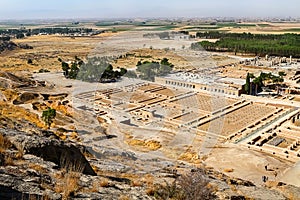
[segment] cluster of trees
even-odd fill
[[[58,58],[58,61],[61,62],[61,66],[65,77],[68,78],[72,79],[76,79],[80,69],[80,66],[84,63],[81,59],[76,56],[75,57],[75,61],[71,62],[71,64],[68,63],[64,61],[60,58]]]
[[[92,33],[93,34],[97,34],[101,32],[97,31],[96,31],[90,28],[62,28],[56,27],[58,28],[52,27],[54,28],[46,28],[26,29],[12,29],[0,30],[0,35],[3,35],[0,38],[4,38],[6,39],[12,37],[19,38],[17,39],[23,38],[26,36],[36,35],[41,34],[73,34],[77,33],[84,34]]]
[[[13,36],[17,35],[18,34],[23,34],[23,35],[29,32],[31,30],[29,29],[1,29],[0,31],[0,35]]]
[[[124,76],[130,78],[139,78],[150,81],[154,81],[155,76],[164,76],[170,73],[174,67],[174,66],[167,58],[163,58],[160,62],[151,61],[143,61],[145,62],[138,61],[137,66],[137,70],[139,77],[134,70],[128,70],[124,68],[120,68],[115,71],[110,63],[113,57],[95,57],[89,58],[86,63],[75,55],[75,60],[71,62],[66,62],[59,58],[58,61],[61,62],[61,66],[65,77],[71,79],[76,79],[88,82],[99,82],[103,83],[110,82],[114,82]]]
[[[11,37],[9,36],[1,36],[0,39],[0,41],[10,41]]]
[[[164,58],[160,61],[162,62],[158,62],[152,61],[153,62],[145,61],[144,62],[138,61],[137,66],[137,73],[138,71],[140,75],[139,76],[141,79],[150,81],[154,81],[155,76],[163,76],[169,74],[172,70],[174,66],[172,63],[171,64],[167,58]]]
[[[253,54],[261,56],[267,55],[282,56],[287,56],[287,57],[291,55],[295,57],[300,57],[300,35],[298,34],[267,35],[263,34],[239,33],[226,33],[218,32],[212,31],[214,32],[209,32],[197,33],[197,37],[212,39],[220,39],[216,42],[203,41],[201,42],[192,44],[191,47],[194,50],[198,50],[203,48],[208,51],[225,52],[246,53]]]
[[[127,69],[123,68],[121,68],[118,70],[114,70],[112,65],[109,62],[110,59],[107,57],[97,57],[89,58],[87,62],[86,63],[76,56],[75,57],[75,61],[72,61],[71,64],[68,63],[59,58],[59,60],[61,63],[62,69],[66,78],[82,80],[82,81],[93,82],[114,82],[119,79],[127,73]]]
[[[259,76],[257,77],[256,77],[251,73],[247,73],[246,79],[246,83],[244,89],[246,94],[252,95],[256,95],[257,93],[262,91],[262,87],[266,86],[267,84],[268,83],[277,84],[285,82],[283,77],[287,75],[283,72],[279,72],[278,75],[279,76],[274,75],[271,73],[267,73],[261,72]]]
[[[32,35],[36,35],[41,33],[52,34],[67,34],[84,33],[89,33],[93,32],[93,29],[89,28],[62,28],[56,27],[58,28],[41,28],[30,30],[29,28],[29,30]]]

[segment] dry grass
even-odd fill
[[[224,169],[225,174],[226,173],[230,173],[234,172],[234,169],[232,168],[228,168]]]
[[[10,156],[5,156],[5,165],[7,166],[11,166],[15,165],[15,163],[12,157]]]
[[[152,186],[154,182],[154,178],[153,175],[149,174],[145,175],[141,180],[142,182],[148,186]]]
[[[201,162],[200,158],[198,153],[190,147],[190,148],[187,149],[186,152],[182,153],[179,157],[178,159],[181,160],[196,164],[200,164]]]
[[[153,186],[149,186],[146,190],[146,194],[149,196],[154,196],[156,191],[156,188]]]
[[[17,158],[18,160],[23,158],[24,154],[24,145],[20,144],[19,144],[15,147],[17,148],[17,152],[15,156],[16,160]]]
[[[5,97],[8,102],[10,102],[18,97],[18,94],[16,90],[8,89],[2,89],[1,92]]]
[[[28,168],[29,168],[41,173],[46,173],[47,171],[45,168],[38,164],[32,163],[31,162],[28,166]]]
[[[106,178],[101,178],[103,177],[99,178],[93,181],[91,188],[86,192],[99,192],[100,189],[101,191],[101,187],[103,188],[110,187],[111,185],[110,181]]]
[[[126,195],[122,195],[117,199],[122,200],[130,200],[130,198]]]
[[[38,115],[27,110],[19,106],[12,105],[10,104],[0,103],[0,110],[2,111],[1,115],[8,118],[12,119],[21,120],[25,120],[32,123],[37,125],[38,127],[42,128],[44,127],[44,123],[41,121],[40,120]]]
[[[134,187],[142,187],[143,186],[143,182],[139,180],[135,180],[131,181],[131,186]]]
[[[80,176],[84,169],[84,165],[82,165],[80,161],[72,160],[71,160],[66,154],[61,156],[60,165],[63,169],[58,173],[54,175],[54,176],[57,181],[57,182],[54,189],[56,193],[61,193],[62,195],[62,199],[67,199],[71,196],[74,196],[75,193],[80,190],[79,183]]]
[[[0,133],[0,154],[3,154],[4,156],[4,162],[3,164],[7,166],[8,165],[10,166],[15,165],[14,160],[14,156],[11,154],[9,154],[5,153],[7,149],[8,150],[11,146],[12,148],[12,144],[8,139],[8,138],[4,136]]]
[[[58,180],[54,188],[54,191],[57,193],[61,193],[62,195],[62,199],[66,200],[67,199],[71,196],[75,196],[73,195],[80,189],[79,186],[80,173],[74,172],[70,172],[65,174],[64,174],[62,178]]]
[[[98,179],[94,181],[93,181],[91,190],[89,191],[94,192],[98,192],[100,187],[100,183]]]
[[[146,140],[133,139],[127,138],[126,143],[127,141],[128,145],[135,147],[137,150],[145,152],[151,151],[155,151],[161,148],[163,146],[160,143],[160,142],[154,140],[144,141]]]
[[[0,153],[4,152],[5,151],[12,146],[11,142],[4,136],[1,134],[0,135]]]
[[[110,185],[110,183],[108,179],[106,178],[102,178],[104,179],[100,180],[99,185],[102,187],[109,187]]]

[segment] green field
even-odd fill
[[[227,27],[254,27],[257,25],[255,24],[247,24],[233,23],[218,23],[217,26],[222,28]]]
[[[283,31],[290,32],[300,32],[300,28],[291,28],[293,29],[287,29]]]
[[[204,27],[200,26],[196,26],[194,27],[188,27],[183,29],[187,30],[191,30],[190,29],[196,30],[194,29],[204,30],[208,30],[206,29],[210,30],[214,29],[218,29],[221,27],[211,26],[202,26]]]
[[[268,24],[256,24],[260,27],[272,27],[272,25]]]

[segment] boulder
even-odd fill
[[[18,105],[30,102],[31,101],[36,100],[39,96],[39,94],[35,93],[25,92],[21,94],[20,94],[18,98],[13,101],[14,106],[15,105]]]

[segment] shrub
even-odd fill
[[[4,136],[1,134],[0,135],[0,153],[3,152],[12,146],[11,142]]]
[[[33,63],[32,59],[28,59],[27,62],[27,64],[33,64]]]
[[[42,73],[46,73],[51,72],[47,69],[41,69],[37,72]]]
[[[209,200],[216,199],[216,195],[214,193],[214,188],[211,187],[208,180],[205,175],[204,171],[199,169],[194,172],[189,173],[181,176],[170,183],[165,180],[165,184],[158,184],[153,187],[147,189],[146,193],[150,196],[154,196],[157,199],[161,199],[192,200],[190,199],[197,200]]]
[[[182,199],[189,200],[187,199],[200,200],[208,200],[215,199],[216,197],[213,190],[214,189],[209,186],[209,182],[205,176],[205,174],[203,170],[199,169],[199,170],[181,176],[178,180],[178,184],[182,191],[182,195],[183,193]]]

